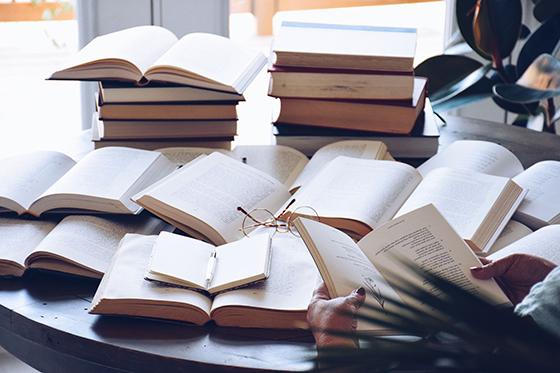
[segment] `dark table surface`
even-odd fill
[[[307,358],[316,354],[311,334],[304,331],[282,331],[221,328],[211,324],[201,327],[178,323],[153,320],[89,315],[87,309],[99,282],[30,270],[22,279],[0,279],[0,343],[5,349],[40,371],[53,372],[116,372],[131,371],[135,372],[217,370],[229,371],[244,370],[308,370],[314,366]],[[540,160],[551,159],[560,160],[560,136],[540,133],[496,123],[448,117],[447,124],[442,130],[440,142],[443,147],[456,140],[465,139],[476,139],[496,142],[510,149],[526,167]]]

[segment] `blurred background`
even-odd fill
[[[193,31],[204,31],[225,35],[260,49],[268,56],[274,30],[283,19],[414,27],[418,28],[417,63],[430,56],[442,53],[446,37],[446,1],[396,0],[204,0],[95,0],[0,0],[0,138],[0,148],[4,154],[19,151],[23,145],[28,149],[45,147],[45,143],[60,147],[60,141],[89,127],[93,108],[95,85],[75,82],[45,81],[47,77],[69,56],[97,35],[141,24],[155,24],[168,28],[180,36]],[[239,143],[271,143],[270,125],[273,100],[266,96],[268,79],[264,69],[246,93],[247,101],[239,107]]]

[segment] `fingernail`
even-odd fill
[[[359,287],[361,288],[357,289],[357,291],[356,291],[358,295],[363,296],[365,295],[365,289],[363,287]]]
[[[470,270],[476,272],[481,270],[483,268],[479,267],[470,267]]]

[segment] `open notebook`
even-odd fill
[[[35,268],[56,271],[81,276],[95,278],[101,278],[107,269],[121,239],[126,233],[157,234],[163,230],[171,230],[172,227],[158,219],[143,214],[139,216],[121,216],[103,217],[80,215],[72,215],[64,218],[59,222],[52,219],[48,220],[31,220],[4,218],[0,218],[0,276],[21,276],[27,268]]]
[[[249,49],[225,37],[206,33],[191,33],[179,39],[170,31],[158,26],[138,26],[97,37],[76,54],[67,64],[51,75],[50,79],[81,80],[122,80],[145,84],[151,81],[165,82],[230,92],[242,94],[258,73],[266,64],[266,58],[261,52]]]
[[[254,328],[273,328],[288,329],[305,327],[307,307],[316,284],[318,273],[312,259],[301,240],[290,234],[276,234],[272,240],[272,257],[270,275],[266,281],[247,287],[218,294],[213,298],[203,293],[178,287],[161,286],[156,283],[144,280],[149,264],[150,257],[156,236],[128,235],[124,237],[117,252],[92,301],[90,312],[96,314],[138,316],[183,321],[201,325],[211,320],[222,326]]]
[[[495,305],[512,305],[494,280],[485,281],[474,279],[470,273],[470,267],[482,265],[479,260],[433,205],[427,205],[397,218],[379,227],[356,243],[348,236],[342,232],[319,222],[305,219],[298,219],[295,224],[317,265],[331,297],[347,296],[352,290],[363,287],[369,291],[366,302],[378,310],[377,317],[387,316],[390,321],[390,314],[403,312],[386,299],[398,300],[424,309],[428,306],[411,297],[401,288],[404,280],[421,287],[437,295],[437,290],[410,271],[403,271],[403,262],[409,263],[455,283],[474,294],[484,297]],[[391,330],[382,326],[359,321],[358,330],[374,332],[380,334],[392,334]]]
[[[78,162],[63,153],[51,151],[37,151],[0,159],[0,211],[11,211],[21,214],[27,213],[38,216],[45,212],[81,211],[124,214],[136,214],[142,208],[130,200],[131,196],[169,174],[175,169],[176,165],[158,152],[115,147],[92,151]]]
[[[162,232],[158,237],[153,248],[148,271],[146,279],[172,285],[180,286],[213,294],[240,287],[264,280],[270,276],[271,250],[271,237],[267,232],[217,247],[202,241],[166,232]]]

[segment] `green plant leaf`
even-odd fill
[[[488,78],[484,77],[475,84],[459,94],[448,100],[433,106],[434,111],[445,112],[459,108],[488,98],[492,96],[492,92],[493,82]]]
[[[491,55],[480,49],[476,43],[474,39],[473,26],[474,12],[477,0],[456,0],[455,3],[455,13],[457,24],[463,38],[474,51],[482,57],[488,60],[492,59]]]
[[[540,23],[544,22],[550,18],[560,13],[560,1],[556,0],[541,0],[536,2],[533,11],[534,16]]]
[[[498,96],[494,95],[492,99],[499,107],[506,111],[518,114],[534,114],[538,106],[538,103],[531,103],[527,104],[513,103],[505,100]]]
[[[502,60],[510,55],[514,48],[518,40],[521,33],[522,19],[522,5],[520,0],[478,0],[473,17],[473,33],[474,41],[479,49],[496,59]]]
[[[531,103],[536,102],[550,98],[560,96],[560,61],[549,54],[543,54],[536,59],[527,69],[518,81],[514,84],[496,84],[493,90],[494,94],[505,100],[515,103]]]
[[[437,105],[454,97],[463,92],[475,84],[483,78],[490,69],[492,67],[488,64],[483,66],[482,66],[459,80],[453,81],[439,89],[439,90],[430,94],[429,96],[434,105]]]
[[[399,293],[416,300],[422,307],[396,299],[392,299],[393,308],[399,310],[388,317],[381,310],[364,304],[356,316],[359,321],[379,322],[402,335],[419,335],[424,338],[387,338],[365,333],[353,333],[332,331],[333,335],[349,338],[356,336],[366,342],[358,349],[333,348],[322,350],[318,357],[321,371],[392,372],[445,372],[449,373],[486,372],[498,373],[557,372],[560,365],[560,356],[557,352],[560,347],[560,340],[528,319],[519,317],[510,310],[495,306],[452,283],[404,262],[402,271],[418,278],[414,282],[395,273],[395,287]],[[416,285],[423,282],[426,286]]]
[[[560,13],[548,19],[544,24],[543,24],[528,38],[520,52],[517,62],[517,66],[518,76],[521,76],[533,61],[539,56],[544,53],[553,54],[560,40]]]
[[[430,98],[434,104],[457,95],[464,91],[482,79],[490,67],[487,65],[483,66],[480,62],[465,56],[453,55],[440,55],[429,58],[416,67],[415,72],[416,76],[423,76],[428,78],[429,84],[428,90]]]

